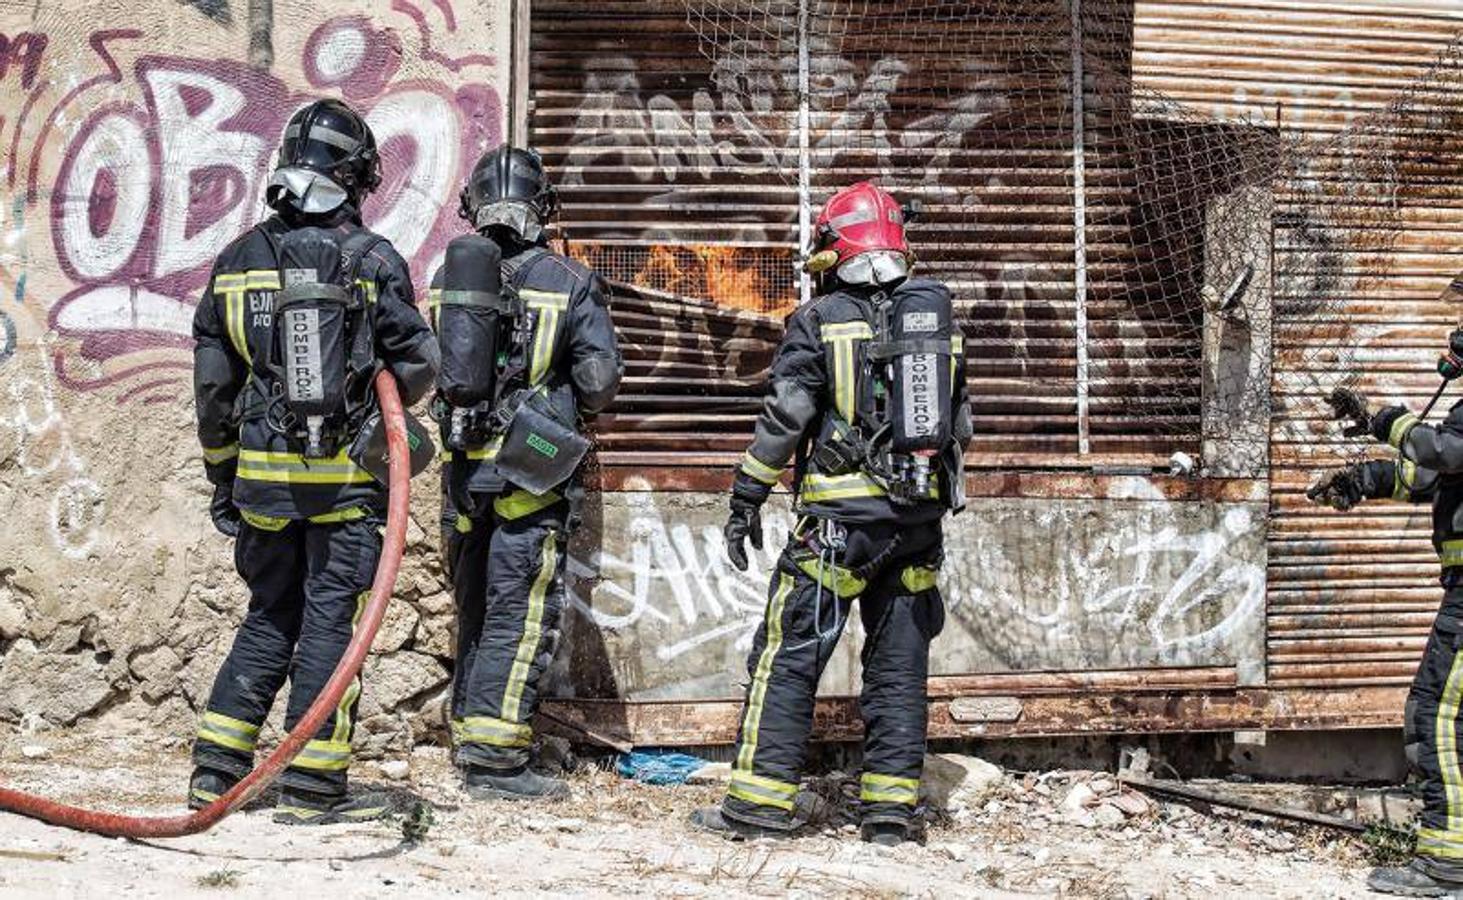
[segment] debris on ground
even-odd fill
[[[622,776],[652,785],[684,785],[692,774],[707,764],[707,760],[677,751],[654,749],[646,749],[620,755],[617,764],[617,770]]]
[[[1367,897],[1364,876],[1378,850],[1406,853],[1399,836],[1356,838],[1237,811],[1131,796],[1115,773],[1084,770],[1009,772],[959,783],[950,793],[931,789],[923,805],[924,843],[881,849],[860,841],[857,826],[858,771],[827,772],[805,780],[797,805],[819,821],[808,838],[733,842],[688,828],[690,811],[720,801],[726,786],[718,781],[667,788],[622,777],[614,770],[588,766],[567,777],[574,796],[558,804],[472,801],[443,749],[420,746],[410,754],[410,790],[422,807],[405,805],[400,822],[333,826],[306,833],[273,825],[268,806],[233,815],[205,834],[167,842],[126,843],[58,829],[0,813],[2,887],[7,896],[75,895],[104,884],[109,893],[156,896],[204,894],[203,879],[220,872],[213,893],[239,898],[277,896],[279,884],[303,895],[420,896],[481,892],[485,872],[493,873],[494,891],[511,895],[553,895],[723,897],[727,894],[865,896],[1054,896],[1106,898]],[[0,781],[66,802],[159,814],[179,810],[190,764],[185,748],[160,753],[149,743],[78,735],[47,735],[55,756],[47,760],[0,759]],[[1246,790],[1268,789],[1271,803],[1290,804],[1315,786],[1251,786]],[[1000,770],[967,757],[954,764],[968,772]],[[391,793],[406,793],[404,783],[386,781]]]

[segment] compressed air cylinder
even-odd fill
[[[494,393],[499,347],[508,316],[502,294],[501,273],[501,249],[492,241],[476,234],[458,237],[448,244],[443,270],[437,324],[441,355],[439,386],[448,403],[459,408],[471,407],[491,399]]]
[[[896,349],[890,363],[890,424],[892,428],[891,451],[903,454],[944,449],[951,440],[953,368],[951,341],[954,325],[951,299],[947,289],[933,281],[911,280],[900,286],[888,302],[892,304],[888,338]]]

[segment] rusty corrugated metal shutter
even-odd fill
[[[1360,375],[1359,387],[1373,397],[1403,399],[1419,409],[1436,383],[1429,365],[1458,314],[1435,300],[1463,263],[1456,239],[1463,215],[1457,135],[1430,134],[1425,155],[1411,151],[1387,122],[1367,124],[1442,55],[1463,27],[1463,9],[1455,2],[1303,3],[1260,0],[1243,3],[1196,2],[1138,3],[1135,72],[1139,82],[1222,117],[1253,116],[1274,121],[1284,130],[1318,139],[1356,128],[1343,154],[1320,153],[1301,176],[1279,186],[1276,217],[1276,417],[1272,437],[1272,525],[1269,543],[1268,680],[1287,685],[1401,683],[1412,676],[1438,599],[1436,559],[1427,540],[1427,510],[1378,503],[1344,516],[1319,510],[1302,496],[1320,466],[1345,462],[1356,449],[1335,443],[1336,426],[1324,419],[1320,398],[1346,374]],[[1360,158],[1387,154],[1404,165],[1403,182],[1414,186],[1381,210]],[[1318,294],[1335,314],[1332,328],[1307,320]],[[1445,93],[1421,99],[1463,108],[1455,79]]]
[[[530,51],[531,139],[556,177],[562,202],[561,226],[573,253],[611,280],[643,288],[617,291],[614,311],[628,365],[621,396],[596,425],[602,464],[704,466],[728,461],[746,447],[758,407],[770,350],[780,332],[780,317],[796,300],[793,267],[797,213],[796,192],[769,161],[788,146],[792,101],[770,72],[765,109],[746,110],[718,91],[680,0],[593,3],[536,0],[532,5]]]

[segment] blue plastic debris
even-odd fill
[[[617,770],[622,776],[653,785],[683,785],[693,773],[708,764],[707,760],[676,751],[651,748],[619,755]]]

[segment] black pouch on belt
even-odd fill
[[[348,452],[351,459],[357,465],[366,470],[379,482],[384,485],[389,484],[389,450],[384,419],[378,410],[372,413],[363,424]],[[435,446],[427,429],[410,411],[404,410],[410,459],[410,474],[414,477],[427,469],[435,455]]]
[[[573,425],[558,419],[547,395],[541,389],[524,393],[517,404],[505,432],[502,446],[494,460],[498,471],[506,480],[536,495],[541,495],[568,481],[588,451],[590,443]]]

